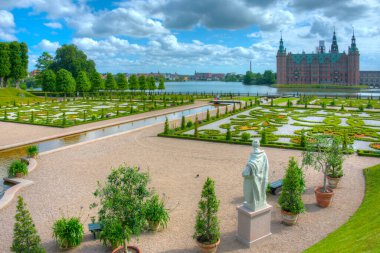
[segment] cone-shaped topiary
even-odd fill
[[[199,125],[198,117],[196,114],[195,118],[194,127],[194,137],[198,138],[199,137],[199,133],[198,129]]]
[[[164,134],[168,134],[169,132],[169,123],[168,118],[166,118],[164,126]]]
[[[198,210],[196,218],[195,231],[193,238],[199,242],[207,244],[211,244],[216,243],[219,239],[220,235],[219,222],[217,214],[219,207],[219,201],[216,196],[215,191],[215,183],[211,178],[207,178],[202,191],[201,195],[201,199],[198,204]]]
[[[283,181],[283,185],[281,194],[279,198],[278,202],[282,210],[295,214],[303,213],[304,209],[304,204],[302,200],[302,194],[304,186],[304,180],[302,170],[298,166],[293,156],[289,161],[288,168],[287,168],[285,177]]]
[[[14,227],[13,242],[11,247],[11,251],[19,253],[31,252],[36,253],[42,253],[46,250],[42,247],[40,238],[38,234],[30,214],[22,197],[20,195],[18,198],[16,215],[15,216],[16,221]]]
[[[187,127],[186,126],[185,116],[182,116],[181,121],[181,130],[183,130]]]

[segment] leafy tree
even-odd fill
[[[245,77],[244,75],[243,83],[246,84],[252,84],[254,81],[254,75],[251,71],[247,71]]]
[[[42,253],[46,251],[42,246],[41,241],[29,212],[23,198],[19,195],[17,203],[17,209],[15,217],[16,221],[14,225],[13,244],[12,242],[11,251],[13,252],[22,253],[29,252],[38,253]]]
[[[104,81],[103,80],[98,72],[93,72],[90,77],[91,83],[91,90],[93,91],[97,91],[105,89]]]
[[[159,82],[158,89],[160,90],[164,90],[165,88],[164,82],[164,78],[162,77],[160,77]]]
[[[295,214],[303,213],[304,209],[304,204],[302,200],[302,193],[304,189],[304,178],[302,170],[299,167],[293,156],[289,161],[288,167],[283,182],[282,192],[279,198],[278,202],[280,205],[282,210]]]
[[[128,82],[126,77],[125,74],[121,73],[118,73],[116,77],[116,79],[117,85],[120,90],[124,90],[128,89]]]
[[[47,52],[43,52],[42,54],[37,60],[36,66],[38,70],[43,71],[49,68],[53,62],[53,56],[52,56]]]
[[[110,244],[111,240],[116,239],[112,236],[117,235],[117,241],[124,246],[124,252],[126,252],[125,240],[129,242],[132,235],[139,236],[146,223],[144,208],[146,200],[151,194],[147,187],[149,180],[149,175],[146,173],[139,172],[138,168],[126,167],[121,166],[118,168],[112,170],[111,174],[107,177],[107,181],[104,185],[98,184],[98,188],[93,195],[99,199],[100,208],[98,212],[100,222],[103,226],[104,230],[102,231],[100,236],[102,241],[106,244]],[[115,228],[118,233],[106,234],[110,230],[115,232]],[[97,206],[94,203],[92,207]]]
[[[3,87],[3,80],[9,76],[11,72],[11,68],[10,55],[9,43],[4,42],[0,42],[0,87]]]
[[[138,81],[139,85],[139,89],[142,90],[146,90],[146,79],[144,75],[140,75],[142,76],[139,76]]]
[[[28,76],[28,47],[26,43],[25,42],[21,42],[23,43],[20,43],[20,47],[21,65],[21,79],[22,79]]]
[[[135,75],[131,75],[129,78],[129,89],[132,90],[138,90],[139,86],[137,79],[137,76]]]
[[[154,77],[155,76],[150,76],[148,79],[148,89],[150,90],[154,90],[158,87],[156,87],[156,83]]]
[[[57,72],[56,77],[56,90],[60,92],[70,93],[74,93],[76,90],[76,84],[75,80],[70,72],[64,69],[61,69]]]
[[[56,91],[56,77],[55,73],[51,70],[47,69],[39,73],[36,77],[37,83],[42,87],[43,91],[53,92]]]
[[[198,204],[198,211],[196,216],[195,233],[193,234],[193,238],[202,243],[212,244],[217,242],[220,238],[220,234],[219,221],[217,215],[220,203],[216,196],[215,189],[215,183],[212,179],[208,177],[205,182],[203,188],[201,195],[201,199]]]
[[[23,76],[23,65],[21,57],[20,49],[20,45],[18,42],[14,41],[15,42],[11,42],[9,47],[10,51],[10,57],[9,57],[11,65],[10,70],[10,77],[14,79],[16,81],[16,85],[18,86],[18,82]]]
[[[112,74],[111,73],[107,73],[107,75],[105,83],[105,88],[108,90],[116,90],[117,88],[117,84]]]
[[[276,81],[275,74],[270,70],[265,70],[263,75],[262,78],[262,83],[265,84],[274,84]]]
[[[77,91],[83,92],[87,92],[88,91],[91,89],[91,85],[90,80],[89,80],[85,71],[80,71],[76,79],[76,83]]]
[[[85,71],[90,77],[92,73],[96,72],[95,65],[94,61],[87,59],[87,55],[75,45],[71,44],[72,45],[64,45],[56,50],[56,55],[53,62],[50,66],[51,70],[58,71],[61,69],[65,69],[70,72],[75,79],[81,71]]]
[[[323,192],[327,192],[327,176],[331,168],[336,168],[340,166],[344,161],[344,157],[342,145],[340,138],[336,136],[322,135],[316,135],[312,137],[315,140],[312,142],[307,142],[306,149],[303,153],[303,159],[302,161],[303,165],[308,166],[314,167],[315,170],[320,171],[324,174],[324,178],[323,187],[321,190]]]

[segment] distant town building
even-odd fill
[[[356,41],[354,32],[351,39],[351,45],[348,49],[348,53],[344,52],[340,53],[338,47],[336,35],[334,30],[332,43],[329,52],[326,52],[324,41],[320,41],[316,51],[316,53],[307,53],[303,52],[300,54],[287,53],[281,36],[279,48],[277,54],[277,84],[329,84],[352,85],[360,85],[359,58],[359,51],[356,45]]]
[[[29,77],[33,77],[37,76],[40,71],[37,69],[35,70],[34,70],[29,73]]]
[[[192,77],[191,75],[190,78],[191,80],[200,81],[220,81],[224,80],[225,76],[225,74],[223,73],[200,73],[195,71],[195,73]]]
[[[360,71],[360,83],[366,85],[374,87],[379,87],[380,89],[380,71]]]

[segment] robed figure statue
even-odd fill
[[[244,183],[243,187],[244,191],[244,200],[245,198],[244,206],[252,210],[252,211],[256,211],[267,206],[266,197],[266,190],[268,182],[268,172],[269,166],[267,157],[264,151],[259,149],[260,145],[259,140],[255,140],[252,142],[253,150],[249,157],[247,164],[242,173],[242,175],[244,178]]]

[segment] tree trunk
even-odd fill
[[[15,85],[16,83],[16,88],[19,89],[20,87],[19,83],[20,85],[20,80],[16,80]]]
[[[0,88],[4,87],[3,86],[3,77],[0,77]]]

